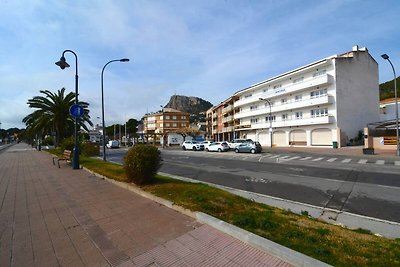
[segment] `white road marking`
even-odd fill
[[[307,157],[299,159],[303,161],[304,160],[308,160],[312,158],[313,157]]]
[[[360,164],[366,164],[368,160],[366,159],[361,159],[357,162]]]
[[[352,159],[347,158],[347,159],[342,160],[341,162],[343,163],[347,163],[351,162]]]
[[[320,158],[316,158],[311,161],[320,161],[325,158],[321,157],[318,157]]]
[[[386,160],[377,160],[375,164],[380,165],[384,165],[385,161]]]
[[[331,158],[326,161],[328,162],[333,162],[337,160],[337,158]]]
[[[394,165],[399,166],[400,166],[400,161],[396,161],[395,160]]]

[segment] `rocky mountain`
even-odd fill
[[[380,96],[380,100],[382,100],[395,97],[394,96],[394,79],[391,80],[386,82],[379,85]],[[397,77],[396,80],[397,86],[397,90],[399,96],[400,78],[400,77]]]
[[[172,95],[167,105],[163,106],[166,108],[171,108],[185,112],[187,112],[191,114],[191,121],[202,121],[204,117],[206,111],[213,106],[210,102],[207,101],[197,97],[191,97],[179,95]]]

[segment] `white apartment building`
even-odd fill
[[[270,134],[272,134],[272,143],[276,146],[345,146],[350,139],[357,137],[368,123],[379,121],[379,98],[378,65],[366,48],[361,48],[354,46],[352,51],[328,57],[256,84],[234,93],[238,100],[234,102],[235,113],[234,117],[238,122],[235,126],[235,135],[244,138],[249,138],[259,142],[264,146],[270,146]]]

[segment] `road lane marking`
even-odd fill
[[[300,158],[300,156],[296,156],[292,157],[287,159],[288,160],[294,160]]]
[[[320,158],[316,158],[311,161],[320,161],[325,158],[321,157],[318,157]]]
[[[368,160],[366,159],[361,159],[357,162],[360,164],[366,164]]]
[[[308,160],[312,158],[313,157],[306,157],[299,159],[303,161],[304,160]]]
[[[384,165],[385,161],[386,160],[377,160],[375,164],[380,165]]]
[[[291,156],[285,155],[287,156],[283,156],[278,159],[286,159],[290,157]]]
[[[351,162],[352,159],[347,158],[347,159],[342,160],[341,162],[343,163],[347,163]]]
[[[275,155],[271,157],[269,158],[277,158],[281,156],[279,155]]]
[[[326,161],[328,162],[333,162],[337,160],[337,158],[331,158]]]
[[[399,166],[400,166],[400,161],[396,161],[395,160],[394,165]]]

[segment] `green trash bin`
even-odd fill
[[[338,142],[337,141],[333,141],[333,148],[336,149],[338,148]]]

